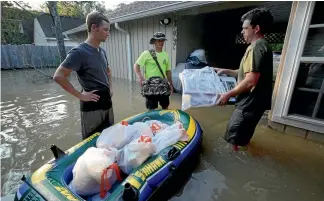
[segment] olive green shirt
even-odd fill
[[[246,73],[254,72],[261,73],[257,85],[249,91],[238,95],[236,105],[238,109],[249,111],[256,108],[261,109],[267,110],[271,108],[272,88],[273,62],[273,57],[272,50],[270,46],[266,40],[262,38],[251,44],[247,49],[241,61],[238,76],[238,84],[246,77]]]

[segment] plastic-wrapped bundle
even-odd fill
[[[182,83],[183,88],[182,97],[182,110],[188,109],[192,107],[206,107],[215,105],[217,102],[219,94],[227,92],[220,78],[217,74],[213,68],[207,66],[201,69],[185,69],[179,76]]]

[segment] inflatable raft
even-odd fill
[[[173,124],[176,121],[180,121],[186,130],[189,137],[188,143],[180,141],[164,149],[158,154],[147,159],[142,165],[137,168],[121,182],[114,184],[105,200],[110,201],[114,200],[135,201],[141,201],[146,200],[152,196],[157,189],[165,182],[172,177],[172,173],[176,170],[184,160],[189,158],[200,148],[202,137],[202,130],[198,122],[192,117],[183,111],[177,110],[157,110],[139,114],[124,120],[131,124],[135,122],[144,122],[148,120],[157,120],[169,125]],[[51,147],[55,157],[37,170],[28,179],[24,177],[21,179],[25,182],[19,186],[15,196],[15,201],[67,201],[87,200],[79,196],[69,189],[68,186],[73,177],[72,170],[79,156],[83,154],[89,147],[95,147],[97,138],[101,133],[96,133],[64,152],[55,147],[55,145]]]

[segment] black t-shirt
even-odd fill
[[[251,111],[257,109],[262,109],[266,110],[271,109],[272,89],[273,63],[273,55],[271,47],[265,39],[259,39],[248,47],[241,61],[238,77],[238,83],[242,81],[245,77],[245,74],[251,72],[256,72],[260,73],[260,76],[257,85],[249,91],[238,95],[236,105],[237,108],[246,111]]]
[[[109,79],[107,71],[108,63],[106,56],[106,52],[101,48],[95,48],[84,42],[70,50],[67,56],[60,66],[76,71],[80,85],[82,86],[82,89],[88,92],[94,90],[98,90],[98,92],[94,92],[100,96],[100,97],[98,102],[88,101],[90,102],[85,102],[81,101],[81,111],[92,111],[102,109],[110,109],[112,105],[110,94]]]

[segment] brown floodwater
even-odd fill
[[[203,147],[199,163],[189,178],[169,200],[176,201],[192,201],[196,200],[211,201],[232,201],[236,200],[245,201],[286,201],[290,200],[299,201],[324,201],[324,145],[293,136],[276,132],[267,127],[265,123],[260,123],[257,128],[250,147],[235,153],[227,143],[222,139],[230,115],[233,110],[233,105],[223,107],[214,107],[189,109],[187,112],[198,120],[204,130]],[[1,158],[1,194],[2,200],[13,200],[13,194],[17,189],[23,174],[29,175],[53,156],[48,147],[54,144],[65,150],[69,148],[81,140],[79,111],[79,101],[67,93],[55,83],[43,77],[33,70],[23,70],[19,71],[1,71],[1,144],[0,148]],[[131,83],[126,80],[114,79],[114,94],[113,99],[115,118],[116,122],[135,114],[145,111],[144,100],[140,94],[137,83]],[[171,98],[171,108],[181,108],[181,94],[174,94]],[[76,88],[80,89],[77,79],[73,74],[70,79]],[[47,69],[45,73],[52,74],[54,69]]]

